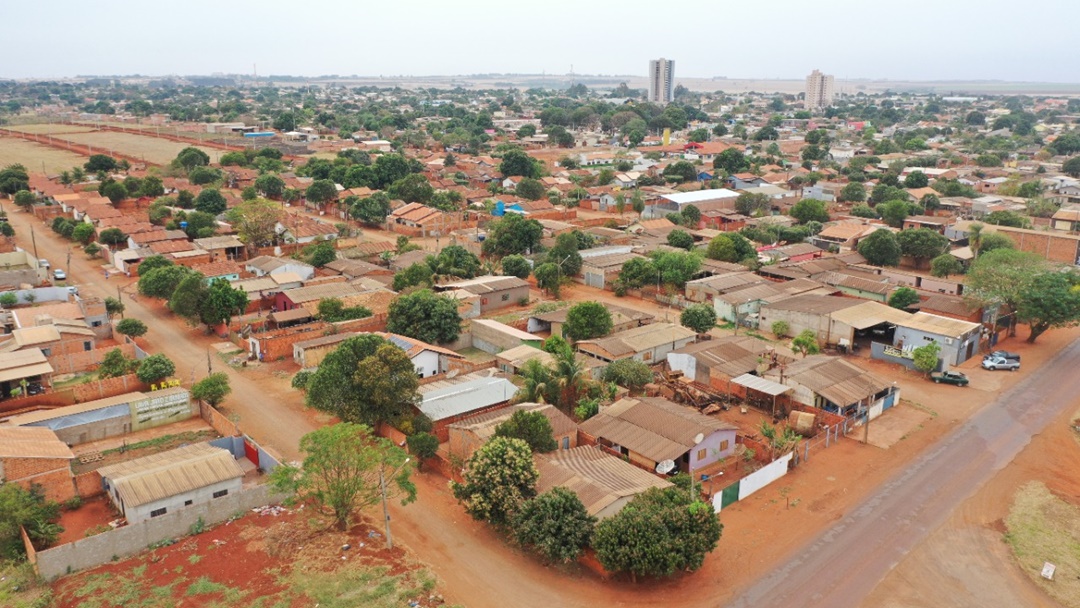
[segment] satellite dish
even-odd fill
[[[694,438],[694,442],[695,444],[699,444],[703,441],[705,437],[703,433],[698,433]]]
[[[668,459],[661,462],[657,464],[655,471],[660,474],[667,474],[673,471],[676,467],[676,463],[672,460]]]

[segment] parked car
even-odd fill
[[[1022,357],[1018,354],[1007,351],[999,350],[1000,351],[995,351],[984,357],[984,359],[993,358],[998,357],[1010,360],[1020,361]]]
[[[960,372],[950,371],[945,371],[941,372],[936,372],[931,374],[931,379],[936,383],[940,383],[953,384],[959,386],[966,386],[969,384],[969,380],[966,375]]]
[[[987,357],[982,362],[982,368],[989,370],[999,370],[1004,369],[1012,371],[1019,369],[1020,365],[1020,360],[1007,359],[1003,357]]]
[[[39,266],[47,270],[51,269],[51,265],[50,263],[47,259],[43,258],[42,257],[39,261]]]
[[[53,272],[53,276],[54,280],[59,281],[66,280],[66,273],[61,269],[55,269]]]

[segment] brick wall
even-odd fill
[[[275,361],[281,359],[291,359],[293,354],[293,343],[312,339],[323,336],[329,327],[326,323],[317,322],[308,325],[289,328],[252,336],[252,339],[258,340],[261,358],[265,361]]]
[[[65,354],[55,352],[47,358],[56,374],[72,373],[94,369],[102,363],[107,353],[118,348],[127,358],[134,358],[135,354],[134,344],[126,343],[115,346],[100,348],[89,351],[81,350],[81,342],[78,349]]]
[[[150,387],[143,383],[133,374],[105,379],[83,384],[75,385],[72,389],[76,403],[80,403],[128,393],[146,391]]]
[[[1047,232],[1011,229],[1003,226],[996,226],[995,231],[1009,237],[1014,243],[1017,249],[1037,254],[1050,261],[1072,265],[1077,263],[1079,240],[1074,236]]]
[[[100,495],[104,493],[104,489],[102,485],[102,476],[96,471],[92,471],[72,477],[74,484],[76,495],[85,499]]]
[[[59,205],[37,205],[33,207],[33,214],[44,223],[51,224],[53,218],[64,215],[63,208]]]
[[[72,389],[63,389],[63,390],[18,398],[8,399],[0,402],[0,414],[11,415],[21,410],[28,410],[43,409],[36,406],[49,406],[56,407],[66,405],[72,405],[76,403],[74,393]]]
[[[232,437],[241,435],[240,431],[237,425],[207,403],[200,402],[200,416],[217,432],[223,436],[228,437]]]
[[[50,500],[62,502],[72,498],[75,493],[68,459],[9,458],[5,458],[3,462],[3,474],[6,479],[27,488],[34,484],[40,485],[44,490],[46,497]]]

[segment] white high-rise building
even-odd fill
[[[834,76],[821,73],[819,70],[815,69],[806,79],[805,107],[808,109],[820,109],[831,105],[834,99]]]
[[[652,102],[661,103],[668,103],[673,100],[674,78],[674,60],[668,60],[662,58],[655,60],[650,60],[649,65],[649,93],[648,100]]]

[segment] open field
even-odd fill
[[[32,171],[41,171],[43,162],[47,173],[53,174],[87,162],[85,157],[66,150],[59,149],[12,137],[0,137],[0,166],[16,163],[22,164]]]
[[[151,162],[164,165],[172,161],[181,150],[185,148],[187,144],[151,137],[145,137],[133,134],[113,132],[88,132],[65,135],[64,139],[77,143],[92,146],[96,151],[99,147],[106,153],[113,151],[122,153]],[[212,148],[200,148],[210,156],[212,162],[216,162],[222,151]]]
[[[1077,548],[1080,537],[1080,508],[1056,496],[1042,483],[1034,481],[1027,484],[1017,492],[1012,508],[1004,521],[1008,530],[1004,539],[1011,546],[1022,569],[1046,592],[1066,606],[1073,607],[1080,606],[1080,553]],[[1057,566],[1053,581],[1046,580],[1039,575],[1045,561]]]
[[[299,606],[388,608],[408,605],[422,607],[443,605],[436,588],[436,579],[403,548],[385,549],[383,538],[364,521],[347,532],[328,530],[309,520],[314,513],[298,510],[279,515],[250,513],[212,529],[176,540],[174,544],[154,548],[141,555],[60,579],[53,585],[54,597],[52,605],[58,608],[99,608],[109,606],[140,606],[146,608],[182,606],[248,606],[261,608]]]
[[[43,134],[53,134],[82,133],[94,131],[95,127],[84,125],[77,125],[62,123],[42,123],[38,124],[33,124],[13,125],[6,127],[12,130],[26,133]]]

